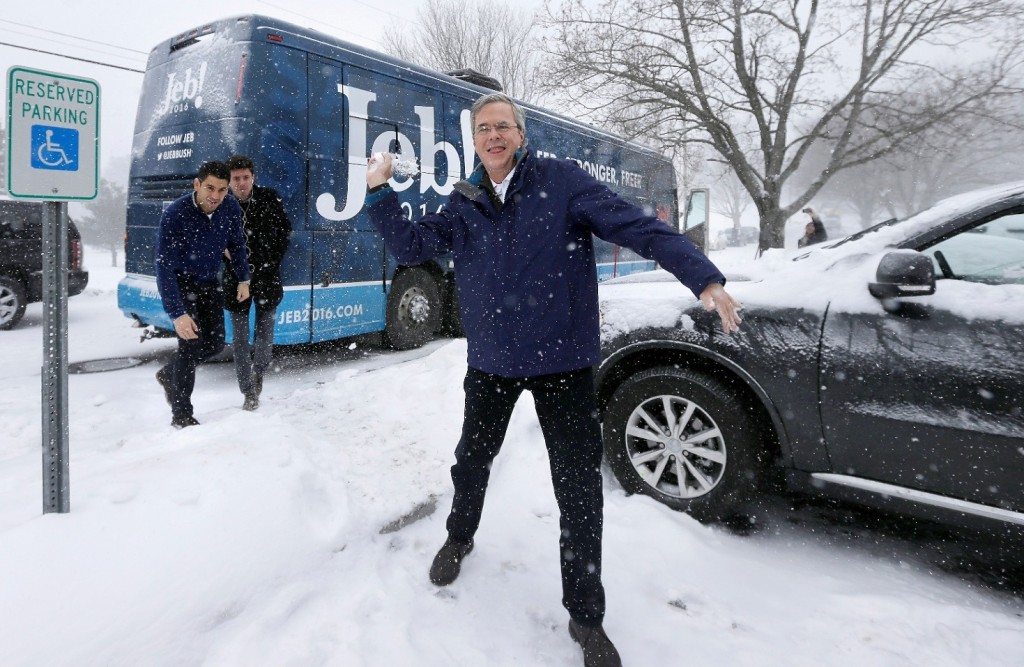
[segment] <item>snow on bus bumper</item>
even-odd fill
[[[333,284],[328,286],[289,286],[284,288],[284,295],[275,315],[274,343],[284,345],[326,341],[380,331],[383,327],[386,295],[378,281],[362,283]],[[170,331],[174,329],[163,307],[156,285],[155,277],[138,274],[128,274],[118,283],[118,306],[125,316],[147,325]],[[225,313],[226,341],[231,342],[232,329],[229,315]],[[250,329],[254,328],[254,311],[250,316]],[[312,292],[314,304],[310,303]]]
[[[157,287],[155,277],[136,274],[128,274],[118,283],[117,296],[118,306],[125,316],[136,320],[145,325],[151,325],[162,329],[173,330],[173,326],[168,315],[164,311]]]

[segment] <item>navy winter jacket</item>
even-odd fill
[[[725,283],[725,278],[691,241],[610,190],[569,160],[538,158],[527,151],[516,167],[503,206],[493,193],[482,165],[468,179],[457,184],[441,212],[427,215],[414,224],[404,218],[397,196],[389,187],[368,195],[369,217],[384,235],[387,247],[401,264],[415,265],[452,251],[463,327],[467,338],[469,367],[507,377],[530,377],[591,367],[600,361],[598,288],[592,234],[656,261],[698,296],[709,283]]]
[[[241,210],[234,196],[227,195],[211,217],[201,211],[194,199],[192,192],[174,201],[163,213],[160,219],[155,262],[157,285],[164,308],[172,321],[186,312],[183,304],[178,282],[179,277],[190,283],[216,286],[224,249],[230,252],[235,273],[244,281],[249,280],[249,267],[241,220]]]

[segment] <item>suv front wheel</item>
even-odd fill
[[[0,330],[6,330],[10,329],[21,320],[26,308],[26,297],[24,288],[20,282],[8,276],[0,276]]]
[[[701,521],[726,521],[742,513],[746,501],[757,492],[763,476],[765,453],[761,450],[755,426],[745,407],[727,387],[715,379],[699,372],[672,367],[659,367],[637,373],[623,382],[614,393],[604,417],[603,432],[605,455],[615,476],[627,492],[645,494],[676,510],[685,511]]]

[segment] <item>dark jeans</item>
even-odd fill
[[[262,378],[272,359],[274,326],[276,317],[276,306],[266,307],[256,304],[255,309],[255,330],[252,345],[250,341],[249,311],[242,313],[230,311],[233,333],[232,342],[237,381],[241,393],[246,394],[255,389],[255,378]]]
[[[196,366],[204,360],[218,353],[223,349],[225,336],[223,306],[223,294],[219,284],[195,284],[179,280],[179,286],[186,311],[196,323],[199,329],[197,340],[187,340],[177,337],[178,348],[165,368],[171,379],[173,388],[172,412],[174,419],[192,416],[193,412],[191,397],[194,387]]]
[[[506,378],[469,368],[464,383],[466,399],[462,435],[455,453],[457,461],[451,470],[455,493],[447,527],[450,538],[465,543],[471,539],[479,526],[492,461],[500,450],[515,403],[524,389],[532,393],[548,453],[554,491],[560,512],[561,533],[559,547],[564,606],[578,623],[589,627],[603,622],[605,599],[601,576],[601,548],[603,517],[602,477],[600,470],[602,446],[592,369],[527,378]]]

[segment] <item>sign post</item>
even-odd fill
[[[70,509],[69,478],[69,428],[67,410],[68,401],[67,268],[68,238],[67,203],[54,201],[44,203],[42,212],[43,232],[42,244],[43,262],[43,365],[41,371],[43,502],[43,513],[67,513]]]
[[[70,512],[68,427],[67,406],[68,399],[67,292],[68,241],[67,200],[91,200],[98,195],[99,119],[100,88],[93,80],[13,66],[7,72],[7,98],[8,141],[7,190],[12,198],[45,200],[42,205],[43,300],[44,318],[42,385],[43,512]]]

